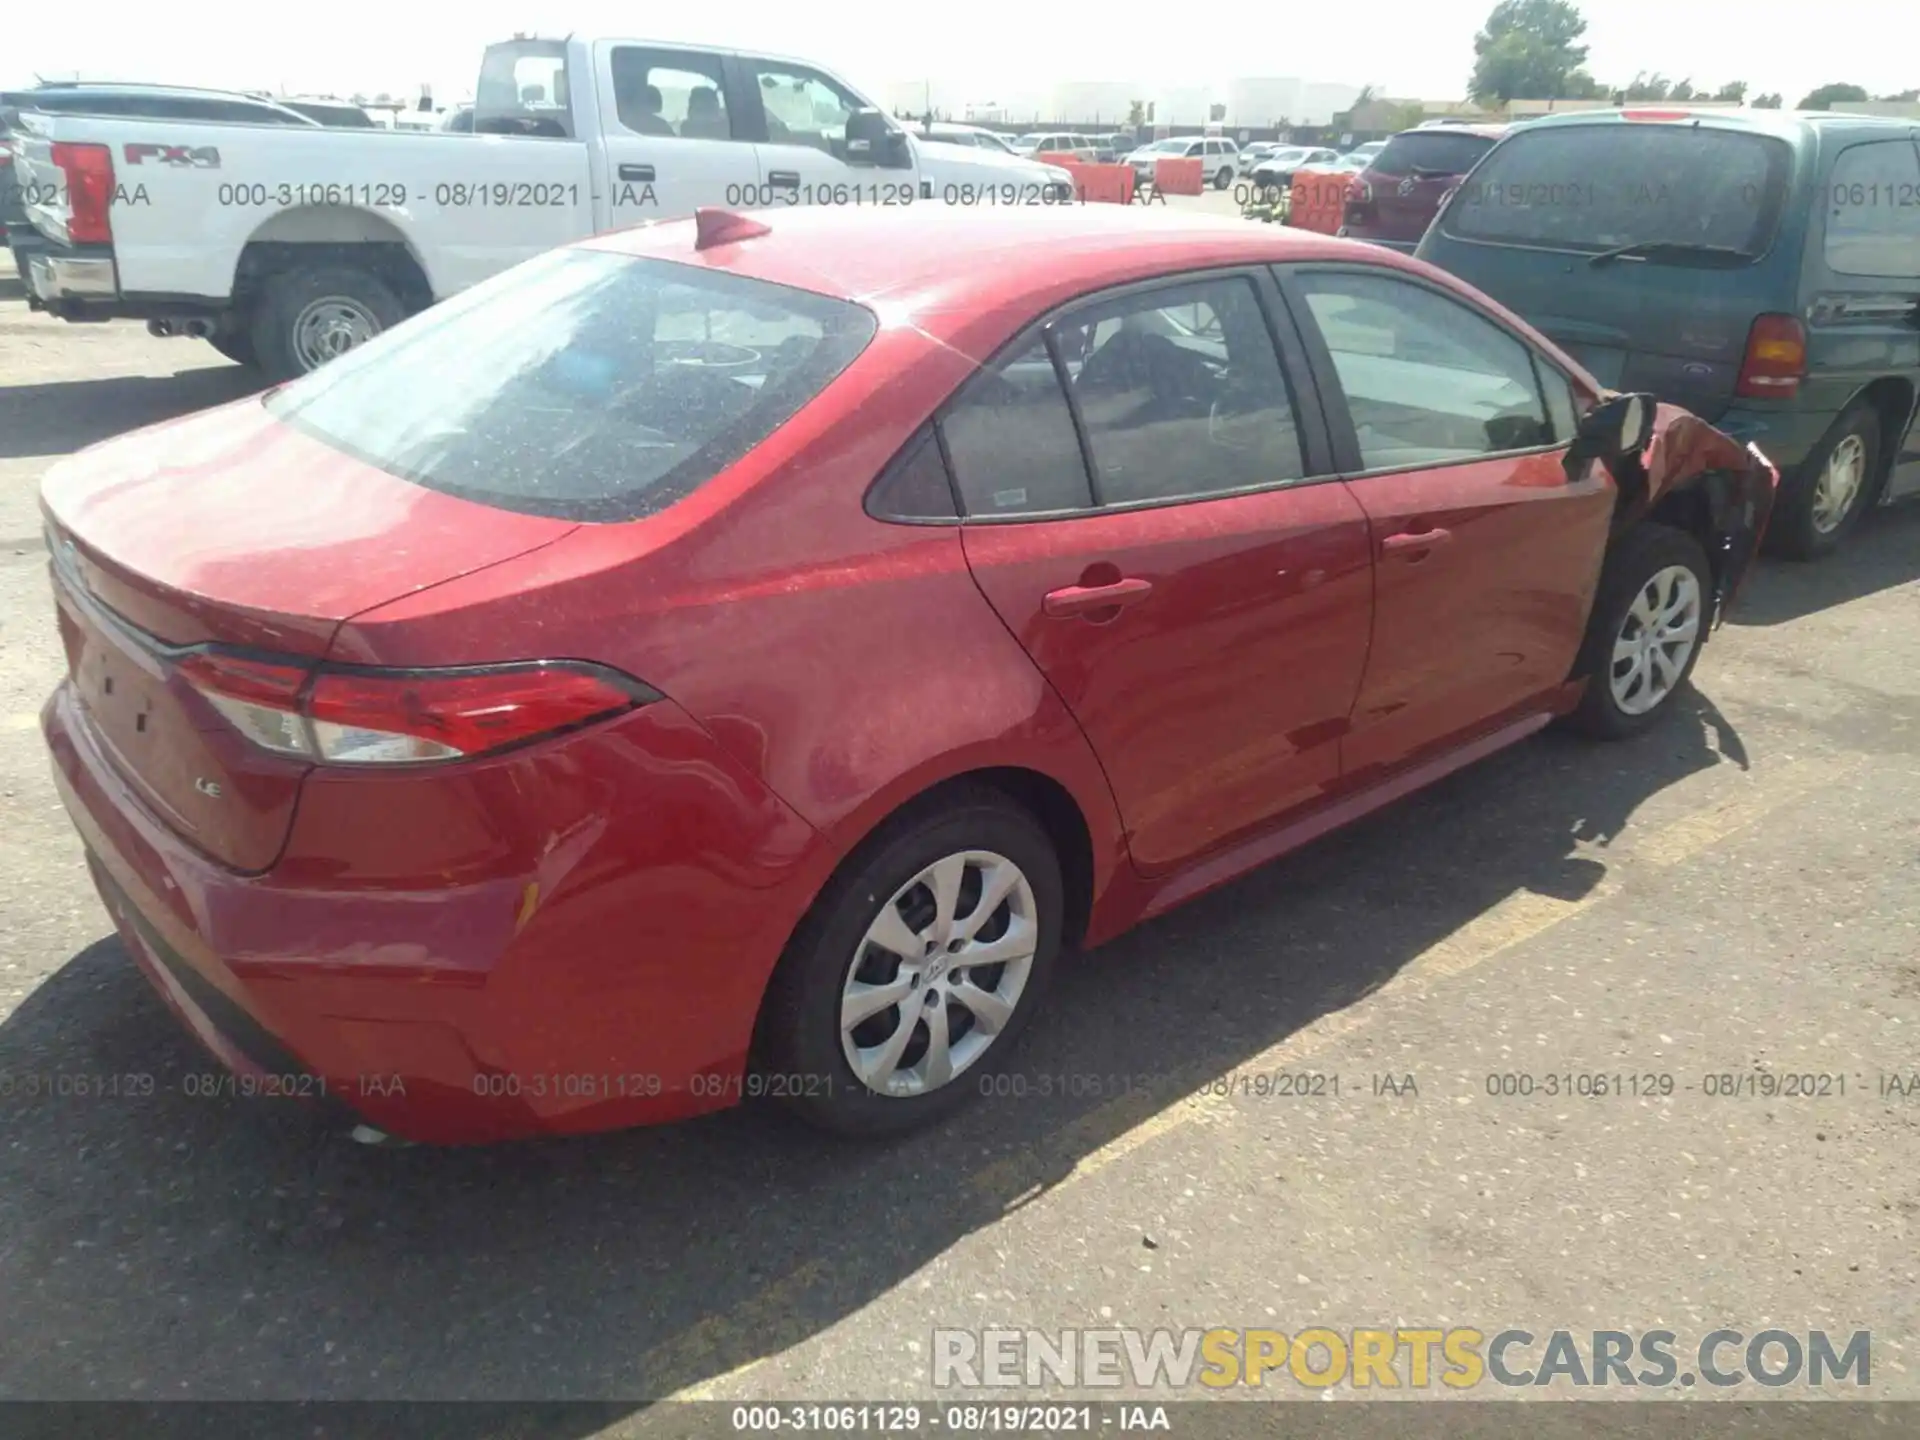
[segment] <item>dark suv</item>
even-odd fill
[[[1771,550],[1803,559],[1829,552],[1870,505],[1920,488],[1920,436],[1915,433],[1916,394],[1920,394],[1920,127],[1908,121],[1832,114],[1663,108],[1596,112],[1539,119],[1501,141],[1450,199],[1416,252],[1504,302],[1575,354],[1602,382],[1619,390],[1650,391],[1761,447],[1782,470],[1782,491],[1769,528]]]
[[[1504,132],[1505,126],[1463,124],[1425,127],[1396,134],[1351,185],[1344,220],[1337,233],[1409,253],[1415,249],[1446,195],[1492,148]]]

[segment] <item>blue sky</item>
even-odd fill
[[[114,9],[83,25],[61,6],[27,0],[11,7],[0,40],[0,84],[20,83],[40,74],[322,92],[411,92],[424,80],[443,102],[469,93],[480,47],[518,31],[595,33],[772,50],[815,59],[876,93],[892,82],[929,75],[980,94],[1065,80],[1143,77],[1175,85],[1234,75],[1276,75],[1374,85],[1387,94],[1433,99],[1459,97],[1471,67],[1473,36],[1492,0],[1382,0],[1378,3],[1141,5],[1130,18],[1114,8],[972,0],[966,5],[802,5],[735,0],[724,6],[641,7],[609,0],[469,0],[439,9],[398,0],[330,0],[326,5],[261,8],[257,0],[196,0],[184,7]],[[1841,79],[1860,83],[1877,95],[1920,85],[1920,22],[1901,0],[1831,0],[1819,6],[1759,6],[1751,0],[1593,0],[1585,6],[1591,67],[1600,78],[1620,84],[1641,68],[1711,87],[1736,78],[1794,100],[1818,84]],[[1087,34],[1089,14],[1101,16],[1097,34]]]

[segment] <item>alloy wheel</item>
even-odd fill
[[[1006,1028],[1028,983],[1040,934],[1034,889],[1016,863],[992,851],[966,850],[935,860],[902,886],[883,904],[851,958],[843,988],[840,1020],[842,1051],[858,1079],[873,1093],[891,1097],[917,1096],[941,1088],[979,1061]]]
[[[1811,517],[1814,529],[1822,535],[1832,534],[1846,519],[1866,482],[1867,456],[1865,443],[1858,434],[1844,436],[1829,454],[1816,482]]]
[[[1631,603],[1614,642],[1609,677],[1612,696],[1619,709],[1629,715],[1643,715],[1663,703],[1677,686],[1700,639],[1703,606],[1700,582],[1693,571],[1685,565],[1668,565],[1650,576]]]

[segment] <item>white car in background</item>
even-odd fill
[[[1134,169],[1137,183],[1152,183],[1157,162],[1163,159],[1197,158],[1202,160],[1203,179],[1218,189],[1225,189],[1232,181],[1238,168],[1239,148],[1233,140],[1217,136],[1188,136],[1159,140],[1134,151],[1123,161]]]
[[[1065,132],[1038,132],[1020,136],[1012,142],[1013,151],[1021,157],[1044,162],[1049,159],[1071,157],[1085,163],[1094,163],[1098,152],[1095,144],[1089,137]]]
[[[984,127],[948,122],[921,123],[915,132],[920,140],[931,143],[963,146],[1028,159],[1004,135]]]

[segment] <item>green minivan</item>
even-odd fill
[[[1546,117],[1510,131],[1448,197],[1415,252],[1501,301],[1562,345],[1608,387],[1655,393],[1759,448],[1781,469],[1782,489],[1769,529],[1769,550],[1800,559],[1829,553],[1869,507],[1920,491],[1920,122],[1819,112],[1629,108]]]

